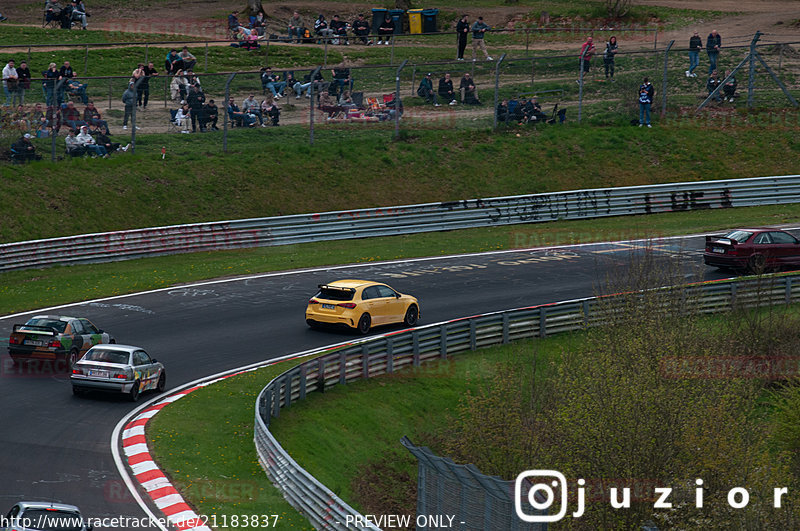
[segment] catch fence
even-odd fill
[[[271,419],[315,391],[322,392],[334,386],[414,368],[430,361],[443,361],[454,355],[520,339],[544,338],[553,334],[580,330],[609,323],[633,294],[624,294],[580,299],[492,313],[386,334],[341,347],[296,366],[273,379],[260,393],[256,402],[254,440],[259,459],[268,476],[290,503],[307,516],[316,529],[375,529],[345,523],[362,521],[354,510],[293,460],[269,431]],[[725,312],[737,307],[762,307],[800,302],[800,274],[711,282],[661,289],[674,291],[673,297],[692,302],[693,310],[702,313]],[[513,489],[507,489],[503,503],[496,503],[501,490],[496,479],[473,470],[462,481],[464,486],[474,487],[476,483],[486,482],[486,488],[479,492],[467,488],[466,493],[472,500],[459,497],[466,492],[457,488],[422,491],[424,498],[418,501],[418,511],[431,515],[440,507],[457,522],[469,522],[465,529],[494,531],[498,522],[515,522],[503,529],[523,528],[513,512]],[[494,517],[489,519],[481,518],[488,510]],[[474,502],[483,504],[481,508],[473,507]]]
[[[308,46],[307,67],[297,66],[296,48],[289,44],[267,45],[255,52],[237,51],[248,59],[233,59],[230,52],[211,47],[214,72],[196,73],[206,98],[215,100],[219,108],[219,128],[226,120],[224,97],[229,93],[241,108],[243,99],[253,93],[259,101],[271,98],[271,91],[262,86],[259,69],[269,63],[282,76],[291,71],[299,82],[319,66],[326,83],[317,87],[313,105],[305,90],[299,99],[290,86],[284,89],[285,98],[278,100],[282,125],[297,125],[309,128],[309,141],[342,141],[342,128],[381,128],[379,121],[390,117],[383,105],[393,92],[399,92],[404,112],[393,134],[425,128],[549,127],[542,122],[557,119],[556,110],[563,111],[566,123],[580,122],[601,125],[624,125],[638,120],[638,88],[647,76],[656,88],[652,110],[656,120],[693,123],[704,119],[711,125],[740,123],[754,126],[777,122],[800,126],[797,110],[800,64],[799,42],[763,42],[763,38],[755,43],[724,47],[718,61],[719,80],[745,60],[745,65],[734,75],[737,85],[731,97],[723,93],[700,108],[708,97],[708,59],[703,51],[695,77],[687,77],[688,50],[679,42],[655,50],[646,46],[627,47],[623,41],[614,61],[614,75],[606,77],[601,44],[597,53],[590,61],[592,67],[584,77],[579,75],[578,43],[575,54],[544,50],[525,51],[520,45],[489,47],[494,60],[453,61],[453,45],[437,47],[392,46],[372,52],[375,47],[362,47],[365,64],[342,64],[342,47],[352,51],[353,46]],[[163,74],[150,80],[150,106],[137,112],[137,123],[144,133],[168,133],[171,108],[175,111],[184,95],[172,87],[174,78]],[[131,78],[127,74],[120,76],[81,77],[80,82],[87,84],[87,94],[103,112],[114,133],[119,133],[123,111],[121,96]],[[514,103],[537,95],[543,111],[537,120],[528,119]],[[424,75],[430,72],[439,108],[419,97],[417,90]],[[458,86],[469,72],[480,104],[470,105]],[[448,105],[450,98],[438,94],[439,79],[449,72],[454,84],[454,105]],[[40,79],[34,79],[26,96],[26,104],[45,101]],[[333,82],[333,68],[349,67],[352,84]],[[340,88],[332,100],[321,109],[319,95],[333,87]],[[353,104],[339,104],[336,98],[347,88],[351,88]],[[504,100],[510,101],[509,112],[498,117],[495,107]],[[63,154],[64,127],[51,156]],[[147,55],[140,50],[130,55],[131,68]],[[226,136],[220,144],[236,148],[236,135]],[[755,50],[763,60],[748,64],[746,60]],[[282,134],[272,129],[248,134]],[[741,113],[743,109],[757,110],[757,113]]]
[[[0,271],[66,264],[105,262],[191,252],[258,247],[471,228],[628,215],[635,215],[800,202],[800,175],[756,178],[582,190],[410,205],[168,226],[0,244]]]

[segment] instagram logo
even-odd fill
[[[554,470],[528,470],[518,475],[515,482],[514,504],[517,516],[524,522],[556,522],[560,520],[566,515],[568,502],[567,493],[567,480],[563,474]],[[578,510],[572,515],[579,518],[584,512],[584,502],[583,489],[579,489],[578,502]],[[559,511],[554,514],[547,514],[557,502]],[[524,511],[523,500],[535,511],[529,512]],[[580,479],[577,484],[582,485],[584,480]]]

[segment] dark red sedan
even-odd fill
[[[780,230],[768,228],[757,228],[753,229],[737,229],[722,235],[706,236],[705,250],[703,255],[705,264],[727,269],[749,270],[754,273],[760,273],[768,269],[777,269],[790,266],[800,266],[800,240],[787,232]]]

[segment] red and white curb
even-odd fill
[[[255,371],[264,367],[288,360],[315,355],[366,340],[366,338],[354,341],[346,341],[291,354],[259,362],[202,378],[178,388],[165,397],[157,397],[135,409],[117,424],[111,437],[111,448],[116,466],[126,486],[133,497],[154,525],[163,531],[168,531],[163,519],[159,519],[151,510],[140,494],[136,482],[145,491],[154,504],[166,517],[166,522],[181,530],[213,531],[206,525],[207,519],[197,515],[158,466],[150,454],[145,435],[146,425],[161,409],[197,390],[234,376]],[[120,446],[124,457],[119,453]]]
[[[211,531],[211,528],[204,524],[205,520],[195,513],[157,465],[149,452],[145,435],[145,428],[148,421],[158,413],[161,409],[174,402],[203,387],[240,374],[257,370],[253,368],[229,374],[179,391],[165,398],[159,400],[153,405],[147,407],[125,425],[120,438],[122,449],[134,478],[145,491],[158,509],[166,516],[166,520],[180,530]]]

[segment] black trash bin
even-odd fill
[[[394,23],[394,34],[404,34],[403,28],[404,28],[403,20],[403,16],[405,12],[403,9],[390,9],[389,13]]]
[[[383,21],[388,10],[383,8],[372,8],[372,28],[371,32],[373,35],[377,35],[380,26]]]
[[[437,33],[437,17],[439,10],[437,9],[424,9],[422,12],[422,33]]]

